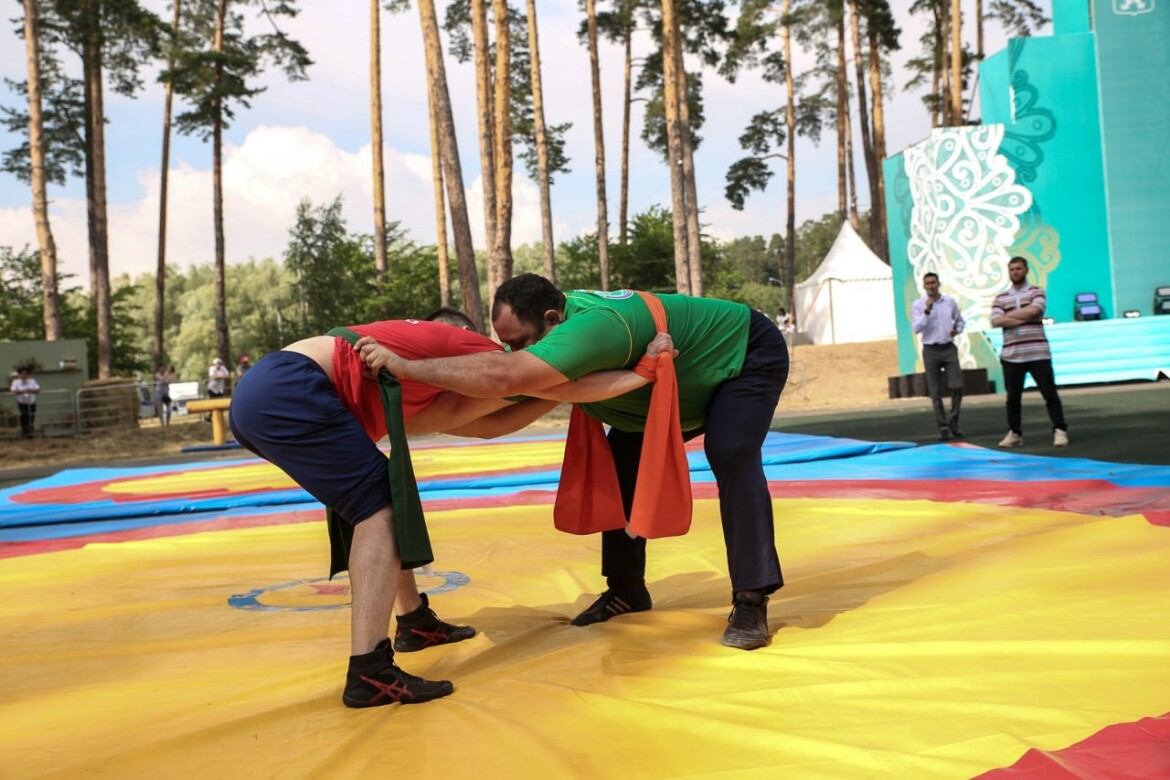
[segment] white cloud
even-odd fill
[[[225,245],[228,262],[282,255],[298,204],[307,197],[314,205],[328,204],[339,194],[343,199],[343,213],[352,232],[372,232],[372,166],[370,145],[352,153],[338,148],[327,136],[300,128],[267,126],[250,131],[240,146],[224,148]],[[167,262],[179,267],[213,261],[212,174],[183,163],[169,172]],[[110,273],[135,275],[156,270],[160,181],[158,170],[145,169],[137,174],[143,197],[134,201],[110,204]],[[401,221],[415,241],[434,242],[435,222],[430,158],[384,148],[388,219]],[[85,202],[73,199],[57,199],[51,207],[51,221],[63,273],[77,274],[85,285],[88,279],[87,231]],[[539,188],[521,174],[514,179],[513,241],[516,245],[541,241]],[[37,246],[31,209],[0,209],[0,230],[7,244]],[[483,246],[482,178],[477,177],[466,191],[474,245]],[[565,235],[569,228],[563,221],[554,221],[554,232]]]
[[[282,23],[289,35],[305,43],[315,61],[309,82],[290,84],[275,71],[262,78],[267,90],[238,115],[225,147],[224,171],[227,261],[282,255],[301,198],[323,205],[340,194],[351,231],[372,232],[367,38],[365,10],[347,4],[307,3],[298,19]],[[425,84],[417,12],[383,16],[384,117],[388,219],[400,221],[415,241],[433,242],[435,228]],[[541,38],[548,122],[573,122],[566,140],[572,171],[558,176],[552,194],[557,240],[594,229],[596,222],[592,106],[587,52],[575,38],[581,15],[574,0],[551,0],[540,5]],[[776,174],[767,192],[753,194],[742,212],[731,210],[722,194],[726,167],[740,155],[737,138],[750,114],[782,101],[782,89],[747,73],[734,85],[705,73],[707,122],[695,164],[706,232],[722,238],[784,231],[785,205],[783,160],[773,161]],[[138,274],[156,269],[158,219],[158,144],[121,111],[161,112],[161,89],[151,83],[137,103],[111,97],[108,137],[111,156],[110,252],[112,273]],[[176,265],[210,262],[214,256],[209,155],[202,146],[197,165],[172,157],[167,258]],[[474,243],[483,247],[482,195],[471,67],[448,59],[448,72]],[[898,11],[904,50],[895,57],[896,78],[886,89],[887,127],[890,153],[929,135],[928,119],[917,95],[901,91],[906,78],[899,65],[915,52],[927,20]],[[797,224],[836,207],[836,166],[832,128],[819,147],[798,141]],[[616,235],[619,197],[622,66],[620,46],[601,44],[609,220]],[[88,279],[86,212],[76,181],[64,192],[51,188],[53,228],[64,272]],[[660,159],[640,142],[642,102],[634,110],[631,146],[631,215],[670,202],[669,177]],[[26,186],[3,174],[0,189],[0,245],[37,245]],[[517,166],[513,236],[516,245],[540,240],[539,193]],[[8,77],[23,78],[23,51],[7,44],[0,52],[0,68]],[[860,203],[868,202],[860,144],[856,144]],[[1003,35],[994,27],[987,29],[989,53],[1002,46]],[[149,0],[148,7],[165,12],[163,0]],[[0,147],[10,146],[11,136],[0,135]]]

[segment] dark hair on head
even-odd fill
[[[477,330],[474,322],[463,312],[451,307],[442,307],[427,315],[422,319],[426,321],[440,322],[460,328],[465,328],[473,331]]]
[[[1028,261],[1024,258],[1019,256],[1013,256],[1009,261],[1009,266],[1013,263],[1022,263],[1027,270],[1029,267]]]
[[[933,277],[935,280],[939,280],[938,274],[934,272],[926,272],[922,278],[924,283],[928,279]]]
[[[565,295],[548,280],[536,274],[525,273],[507,280],[500,285],[495,294],[492,311],[493,320],[498,316],[501,306],[506,304],[510,307],[519,321],[525,324],[540,326],[547,311],[552,310],[563,313],[566,300]]]

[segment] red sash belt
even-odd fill
[[[625,528],[630,535],[649,539],[683,535],[689,530],[692,513],[692,498],[688,464],[680,424],[677,380],[672,355],[665,351],[657,357],[656,377],[645,427],[636,488],[628,524],[625,515],[614,461],[601,423],[576,406],[572,410],[554,513],[555,527],[563,532],[582,534]],[[654,295],[638,292],[650,310],[658,332],[668,332],[664,307]]]

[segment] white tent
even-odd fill
[[[795,287],[796,328],[815,344],[852,343],[896,338],[895,309],[892,270],[864,242],[846,220],[829,251],[815,272]]]

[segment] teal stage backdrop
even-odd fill
[[[1014,254],[1029,259],[1032,281],[1047,289],[1049,315],[1059,322],[1073,321],[1075,295],[1096,292],[1109,319],[1130,310],[1152,315],[1153,289],[1170,281],[1170,119],[1170,0],[1053,0],[1054,36],[1011,39],[1005,49],[983,61],[979,72],[982,125],[935,129],[929,138],[884,161],[890,247],[898,315],[899,369],[903,374],[921,370],[920,346],[909,328],[911,302],[921,295],[921,276],[930,270],[939,274],[944,292],[958,299],[968,324],[968,334],[958,340],[964,367],[984,367],[997,378],[999,360],[986,332],[992,298],[1008,287],[1006,264]]]

